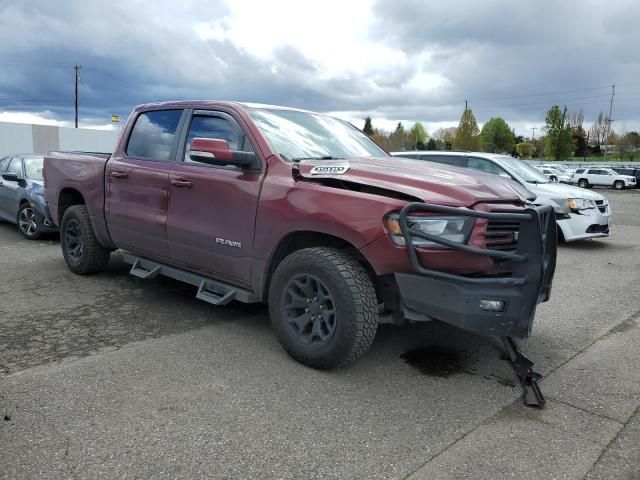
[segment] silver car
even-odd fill
[[[0,221],[7,221],[17,224],[19,232],[27,239],[40,239],[44,234],[58,230],[47,220],[43,181],[43,156],[20,154],[16,154],[0,159]]]

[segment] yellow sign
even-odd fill
[[[111,120],[114,123],[119,123],[120,121],[120,115],[112,115]]]

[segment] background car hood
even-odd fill
[[[366,158],[358,157],[344,160],[332,160],[300,161],[299,172],[304,178],[313,179],[330,178],[377,187],[403,193],[433,203],[441,205],[468,207],[480,202],[522,202],[532,199],[536,196],[513,180],[476,171],[419,160],[413,160],[396,157]],[[343,173],[313,173],[314,167],[328,167],[331,166],[344,166],[349,168]]]
[[[548,183],[546,184],[529,184],[528,187],[530,190],[538,195],[543,194],[551,195],[555,197],[562,196],[566,199],[571,198],[582,198],[594,200],[605,200],[604,196],[598,193],[585,189],[573,186],[556,183]]]
[[[582,198],[594,200],[606,200],[605,197],[595,192],[573,186],[556,183],[549,183],[545,184],[527,184],[529,189],[537,196],[535,203],[541,205],[551,205],[557,213],[569,213],[568,198]]]

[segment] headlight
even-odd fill
[[[596,206],[593,200],[578,198],[568,199],[568,206],[570,210],[576,212],[582,210],[595,208]]]
[[[408,227],[423,233],[459,243],[466,243],[468,239],[474,223],[474,219],[470,217],[442,217],[438,216],[418,217],[411,217],[407,218]],[[405,240],[400,227],[398,214],[394,213],[386,216],[384,220],[385,226],[392,240],[398,245],[405,245]],[[446,246],[424,239],[417,237],[413,237],[412,239],[415,246],[433,248],[446,248]]]

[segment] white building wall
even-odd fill
[[[72,150],[96,152],[113,152],[120,130],[99,130],[27,124],[4,122],[0,122],[0,158],[13,153],[31,153],[44,154],[51,150]]]
[[[115,148],[116,142],[118,137],[119,131],[79,129],[64,127],[59,127],[59,150],[74,150],[96,152],[111,153]]]
[[[0,122],[0,158],[12,153],[33,153],[33,143],[32,124],[24,124],[4,122]]]

